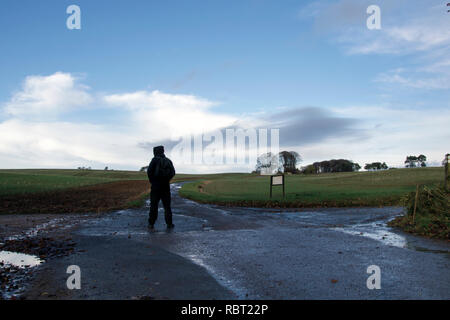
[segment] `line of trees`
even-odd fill
[[[314,166],[317,173],[324,173],[345,172],[351,172],[358,171],[362,168],[361,167],[358,163],[355,163],[350,160],[342,159],[331,159],[333,160],[329,160],[318,162],[313,163],[313,167]]]
[[[91,170],[93,169],[89,166],[90,167],[86,167],[82,166],[83,167],[77,167],[77,170]],[[113,171],[113,169],[109,169],[109,168],[107,165],[104,169],[104,171]]]
[[[302,168],[302,173],[307,174],[329,173],[340,172],[352,172],[359,171],[362,167],[357,163],[352,162],[354,161],[343,159],[331,159],[333,160],[328,160],[314,163]]]
[[[383,163],[379,162],[374,162],[372,163],[366,163],[364,167],[365,170],[384,170],[388,169],[388,167],[386,163],[384,161]]]
[[[359,164],[347,159],[332,159],[314,163],[303,167],[299,170],[297,166],[302,160],[301,156],[296,151],[282,151],[277,155],[269,152],[258,157],[255,173],[283,173],[281,172],[290,173],[317,174],[322,173],[349,172],[359,171],[361,167]],[[426,167],[427,156],[421,154],[418,156],[406,156],[405,165],[407,168]],[[384,162],[374,162],[370,163],[366,163],[363,169],[371,171],[384,170],[389,169],[388,165]]]

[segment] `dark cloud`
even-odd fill
[[[271,128],[280,128],[280,146],[298,146],[313,143],[317,143],[332,137],[339,138],[363,138],[367,135],[360,129],[356,128],[359,121],[357,118],[348,118],[338,117],[328,110],[323,108],[315,107],[304,107],[289,110],[271,115],[265,119],[270,123]]]
[[[164,146],[166,152],[170,150],[177,144],[181,141],[181,139],[176,141],[171,140],[167,139],[168,140],[164,140],[153,142],[142,142],[138,143],[138,147],[142,148],[143,149],[149,151],[149,156],[153,158],[153,148],[160,145]]]
[[[279,129],[280,141],[280,148],[301,146],[306,144],[319,143],[329,138],[356,139],[362,139],[368,136],[364,130],[356,128],[360,120],[356,118],[345,118],[336,116],[330,111],[324,108],[314,107],[303,107],[288,110],[264,116],[256,120],[262,120],[266,123],[265,128],[269,129],[268,133],[270,136],[270,129]],[[174,141],[170,139],[153,142],[140,142],[138,146],[149,151],[152,156],[153,146],[163,145],[166,151],[170,150],[181,141],[181,139]],[[219,129],[222,133],[225,142],[225,129],[249,129],[236,125],[225,128]],[[203,141],[203,148],[212,143]],[[193,144],[193,138],[191,142]]]

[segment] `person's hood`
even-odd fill
[[[153,148],[153,150],[154,156],[164,156],[164,147],[162,146],[157,146]]]

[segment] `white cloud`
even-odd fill
[[[72,75],[68,73],[57,72],[48,76],[28,76],[24,82],[21,90],[13,94],[12,98],[3,107],[3,111],[8,115],[24,117],[29,116],[34,117],[42,115],[47,116],[57,114],[77,107],[84,106],[92,102],[92,98],[87,91],[88,87],[83,85],[77,84],[77,79]]]
[[[13,167],[64,167],[73,168],[90,165],[100,168],[105,165],[113,165],[120,168],[132,167],[136,168],[147,160],[148,156],[144,150],[139,149],[136,145],[137,137],[118,131],[105,125],[95,125],[83,123],[55,122],[36,122],[18,119],[12,119],[0,123],[0,166],[4,168]]]
[[[131,93],[108,95],[104,97],[104,101],[109,105],[122,108],[129,110],[132,121],[137,125],[147,141],[157,141],[167,139],[176,139],[188,133],[195,134],[211,131],[220,128],[232,125],[238,118],[229,115],[214,113],[209,109],[219,103],[191,95],[169,94],[158,91],[146,92],[148,91],[140,91]]]
[[[339,37],[339,41],[349,46],[348,51],[351,54],[405,54],[430,50],[438,47],[450,45],[450,24],[449,19],[442,19],[447,17],[442,17],[431,14],[431,17],[409,21],[400,26],[385,26],[379,31],[361,30],[355,34],[345,34]]]
[[[366,127],[369,134],[367,138],[361,141],[355,141],[351,143],[344,143],[338,139],[327,144],[327,149],[332,153],[346,155],[361,164],[371,161],[385,161],[391,166],[403,166],[403,162],[407,155],[425,154],[430,162],[441,161],[447,151],[446,142],[450,140],[450,128],[448,124],[450,120],[450,110],[446,108],[436,108],[431,112],[427,108],[417,109],[399,109],[376,106],[357,106],[359,107],[331,108],[335,112],[343,116],[361,115],[361,123]],[[311,146],[315,150],[318,146]]]
[[[408,54],[428,51],[445,47],[450,45],[450,20],[444,6],[439,2],[434,2],[438,5],[433,5],[433,3],[405,3],[392,9],[387,3],[380,4],[381,12],[381,30],[368,30],[365,25],[365,21],[360,18],[367,18],[362,13],[360,1],[340,1],[358,9],[360,19],[356,19],[357,23],[353,23],[346,20],[338,19],[337,20],[342,22],[330,32],[338,32],[337,41],[347,47],[348,53],[353,54]],[[327,18],[331,21],[326,23],[336,23],[336,14],[334,13],[335,19]],[[327,12],[323,15],[327,17]],[[403,14],[407,11],[408,15]]]
[[[378,0],[376,4],[381,8],[381,30],[369,30],[366,26],[366,20],[369,16],[366,12],[367,7],[374,4],[372,0],[325,0],[313,2],[303,7],[299,13],[299,17],[304,20],[312,20],[315,32],[332,35],[334,41],[345,47],[348,53],[353,54],[408,54],[433,50],[450,46],[450,21],[444,2],[437,0],[428,1]]]
[[[146,92],[146,91],[100,96],[96,99],[87,92],[87,86],[80,83],[72,74],[59,72],[46,76],[27,76],[21,90],[14,94],[10,100],[0,105],[2,112],[8,116],[5,121],[0,122],[0,167],[6,168],[41,167],[65,167],[72,168],[89,165],[95,167],[109,166],[117,169],[132,168],[137,169],[146,164],[153,154],[139,146],[143,142],[155,142],[177,138],[187,133],[195,133],[209,131],[231,125],[237,119],[232,116],[214,113],[210,109],[218,103],[191,95],[169,94],[158,91]],[[105,105],[116,108],[122,120],[120,127],[104,122],[96,125],[80,121],[69,121],[64,116],[64,111],[71,111],[75,108],[82,108],[95,101],[96,108],[83,109],[85,119],[92,111],[92,117],[100,117],[95,113]]]
[[[322,7],[322,11],[316,14],[315,22],[323,32],[325,30],[334,35],[333,41],[344,48],[347,54],[356,55],[393,55],[406,57],[401,63],[406,70],[394,70],[382,72],[373,80],[393,85],[415,89],[438,90],[445,90],[450,88],[450,66],[448,57],[450,53],[450,20],[445,5],[440,1],[421,2],[415,1],[392,2],[380,1],[379,5],[381,9],[381,30],[368,30],[365,25],[365,18],[363,9],[371,1],[341,0]]]
[[[75,168],[79,166],[90,166],[94,168],[137,169],[147,164],[152,156],[151,150],[142,147],[146,142],[148,146],[189,134],[198,134],[224,128],[269,128],[299,116],[291,109],[279,114],[263,114],[234,116],[214,112],[213,107],[218,103],[192,95],[169,94],[158,91],[142,91],[107,95],[95,100],[91,97],[73,102],[74,92],[87,92],[76,88],[86,88],[81,84],[77,84],[71,74],[58,73],[45,77],[27,77],[22,95],[17,93],[12,100],[3,104],[3,109],[12,107],[18,96],[26,96],[25,92],[36,92],[29,83],[30,78],[45,83],[65,83],[70,94],[45,94],[56,98],[37,99],[38,94],[30,95],[35,98],[22,101],[40,101],[38,109],[33,106],[33,111],[40,109],[40,118],[24,117],[22,112],[11,113],[9,118],[0,123],[0,168],[31,168],[36,167],[59,168]],[[442,154],[448,151],[442,149],[450,137],[449,127],[450,113],[447,109],[430,112],[426,110],[396,110],[378,107],[328,108],[317,115],[318,109],[308,108],[316,118],[323,113],[328,120],[319,124],[329,126],[327,135],[318,135],[298,121],[298,130],[283,131],[287,126],[281,126],[280,136],[284,139],[283,134],[293,135],[289,141],[300,141],[303,129],[313,136],[300,144],[282,147],[298,151],[304,158],[303,164],[335,157],[351,159],[363,163],[371,161],[385,161],[392,165],[400,165],[407,154],[424,153],[433,161],[440,161]],[[85,106],[88,101],[101,108],[106,104],[110,108],[115,108],[122,120],[120,127],[112,123],[93,124],[80,121],[70,121],[61,117],[50,120],[44,118],[59,112]],[[178,172],[202,172],[235,171],[252,169],[253,165],[185,165],[176,163]],[[343,119],[359,119],[357,127],[367,133],[362,137],[353,130],[345,130],[333,135],[333,129],[337,130],[336,119],[328,119],[333,114]],[[98,109],[90,108],[85,110],[85,117],[98,117]],[[16,104],[17,110],[25,111],[25,103]],[[353,122],[345,122],[340,125],[353,126]],[[49,88],[39,82],[38,87]],[[60,77],[67,81],[56,81]]]
[[[431,76],[420,74],[418,77],[417,73],[411,73],[410,76],[401,75],[405,72],[397,70],[395,70],[388,72],[379,74],[373,81],[386,83],[391,84],[397,84],[408,87],[419,89],[450,89],[450,75],[443,74],[436,78],[436,73]]]
[[[156,90],[151,92],[143,91],[139,91],[131,93],[107,95],[103,98],[108,103],[117,106],[124,106],[132,110],[158,109],[159,108],[172,108],[205,109],[218,104],[217,103],[191,95],[171,94],[164,93]]]

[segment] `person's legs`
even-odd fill
[[[158,213],[158,205],[161,198],[160,192],[156,191],[157,190],[152,190],[150,194],[150,204],[149,221],[149,225],[152,226],[153,226],[157,219]]]
[[[165,190],[161,196],[161,197],[165,212],[165,220],[168,227],[173,227],[172,219],[171,202],[171,197],[170,188],[169,190]]]

